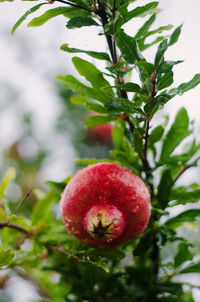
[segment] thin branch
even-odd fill
[[[19,203],[15,209],[13,213],[15,215],[18,210],[23,204],[31,194],[33,190],[32,188],[31,190],[30,190],[26,193],[24,197],[21,201],[20,203],[19,201]]]
[[[22,232],[28,235],[30,235],[30,232],[25,228],[21,226],[16,224],[10,223],[8,221],[6,222],[0,222],[0,229],[6,227],[8,227]]]
[[[186,165],[179,170],[178,174],[175,178],[173,182],[175,184],[180,177],[184,174],[184,172],[191,168],[195,166],[200,159],[200,157],[198,157],[194,162],[188,165]]]
[[[89,8],[76,4],[63,0],[53,0],[51,1],[52,0],[48,1],[51,3],[58,2],[71,6],[81,9],[91,12],[91,10]]]

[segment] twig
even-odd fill
[[[191,168],[195,166],[200,159],[200,157],[198,157],[194,162],[188,165],[186,165],[179,170],[178,174],[175,178],[173,182],[175,184],[179,178],[183,175],[184,172]]]
[[[30,190],[26,193],[24,197],[21,201],[20,203],[19,201],[19,203],[15,209],[13,213],[15,215],[18,210],[23,204],[31,194],[33,190],[32,188],[31,190]]]
[[[91,12],[91,10],[89,8],[76,4],[63,0],[53,0],[49,2],[51,3],[58,2],[68,5],[81,9]]]
[[[21,226],[16,224],[10,223],[8,221],[6,222],[0,222],[0,229],[5,227],[9,227],[10,228],[15,229],[24,233],[28,235],[30,235],[30,232],[25,228]]]

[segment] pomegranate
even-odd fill
[[[150,215],[150,194],[145,184],[140,178],[124,167],[113,163],[98,163],[87,167],[77,173],[70,181],[63,192],[61,200],[61,214],[68,233],[73,235],[85,244],[97,248],[108,249],[122,244],[133,239],[143,232],[148,223]]]
[[[95,126],[89,127],[88,129],[88,133],[94,138],[102,142],[106,141],[111,140],[112,134],[113,124],[111,123],[107,123],[109,124],[103,124]]]

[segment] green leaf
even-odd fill
[[[70,101],[74,104],[78,104],[83,106],[84,107],[88,110],[93,111],[95,112],[105,114],[103,113],[108,113],[108,112],[102,105],[89,100],[86,97],[82,96],[72,96],[70,99]]]
[[[177,60],[179,61],[166,61],[160,64],[159,68],[157,69],[157,73],[167,73],[171,71],[172,71],[172,69],[174,66],[175,65],[179,64],[185,61],[181,60]]]
[[[160,34],[161,33],[164,31],[167,31],[172,29],[173,27],[173,25],[169,24],[170,25],[162,26],[152,31],[147,32],[144,36],[139,39],[138,38],[138,43],[140,50],[144,50],[146,47],[144,46],[149,44],[144,44],[145,40],[149,37],[158,33]],[[157,37],[155,41],[160,41],[160,37]],[[155,42],[151,42],[149,45],[149,46],[155,44]],[[163,39],[166,37],[162,37]]]
[[[86,123],[86,127],[90,127],[106,123],[108,123],[117,119],[118,119],[118,117],[114,115],[102,116],[94,115],[96,116],[92,116],[87,119]]]
[[[70,19],[67,24],[66,27],[69,29],[76,28],[80,28],[84,26],[99,26],[99,25],[96,21],[91,18],[87,17],[75,17],[71,19]]]
[[[47,10],[44,14],[31,20],[28,25],[29,27],[36,26],[40,26],[42,25],[49,20],[59,15],[63,15],[67,13],[69,11],[69,7],[57,7],[55,8]]]
[[[182,84],[177,88],[174,88],[169,91],[169,94],[173,97],[177,95],[177,94],[181,95],[189,90],[190,90],[196,87],[200,82],[200,74],[196,74],[190,81]]]
[[[175,229],[181,226],[182,226],[183,223],[191,223],[196,222],[196,220],[199,216],[200,218],[200,209],[192,209],[185,211],[174,217],[166,221],[165,224],[171,228]]]
[[[137,43],[135,39],[129,36],[122,30],[121,29],[119,33],[117,33],[116,38],[117,45],[121,51],[121,54],[128,63],[133,64],[137,61],[144,60],[139,50]]]
[[[128,82],[126,83],[119,86],[119,87],[128,92],[132,92],[141,93],[141,89],[139,85],[134,83]]]
[[[156,87],[158,91],[168,87],[172,85],[174,81],[173,78],[173,72],[171,71],[167,73],[166,73],[162,76],[158,82]]]
[[[166,208],[169,201],[170,201],[170,197],[171,189],[173,185],[173,181],[170,169],[166,168],[168,169],[163,170],[161,177],[161,179],[158,188],[157,198],[159,202],[161,209],[165,209]]]
[[[38,201],[33,209],[32,218],[32,225],[37,225],[41,223],[42,222],[48,223],[53,221],[51,210],[51,208],[53,204],[58,202],[59,200],[58,196],[56,192],[50,191],[42,200]]]
[[[135,65],[139,68],[140,72],[142,72],[146,74],[146,76],[151,77],[151,76],[154,71],[154,65],[145,61],[137,61]]]
[[[168,47],[168,42],[166,38],[165,40],[161,42],[158,48],[155,59],[154,66],[155,64],[155,69],[157,69],[162,61],[164,56],[164,54]]]
[[[151,117],[156,113],[158,109],[162,108],[171,98],[169,95],[165,94],[162,94],[152,99],[144,106],[144,110],[146,114],[150,117]]]
[[[82,165],[87,165],[85,166],[99,163],[108,162],[113,162],[112,160],[106,159],[100,159],[92,158],[86,159],[88,158],[83,159],[79,159],[79,158],[75,160],[75,162]]]
[[[117,249],[102,250],[98,249],[90,249],[87,253],[87,255],[96,256],[104,257],[110,259],[123,259],[125,257],[125,253],[124,252]]]
[[[14,256],[14,254],[12,250],[8,249],[6,250],[0,249],[0,267],[7,265],[9,265],[11,262]]]
[[[4,197],[5,193],[6,190],[9,184],[14,180],[16,176],[16,172],[15,168],[9,168],[4,177],[1,183],[0,188],[0,200]]]
[[[88,54],[88,55],[97,59],[109,61],[109,62],[111,61],[109,55],[107,53],[103,52],[88,51],[75,48],[70,48],[69,49],[68,44],[63,44],[60,49],[67,52],[72,53],[83,53]]]
[[[180,266],[185,262],[189,260],[192,260],[193,256],[193,252],[192,254],[190,250],[189,251],[189,247],[188,243],[184,242],[181,242],[178,247],[178,253],[176,255],[174,259],[174,263],[175,267],[176,268]]]
[[[167,134],[164,140],[162,147],[160,158],[160,162],[164,162],[182,141],[185,138],[191,133],[188,129],[189,125],[189,118],[187,112],[185,108],[181,108],[177,114],[175,120]]]
[[[78,95],[89,97],[97,100],[101,102],[102,103],[108,103],[109,101],[109,100],[108,96],[99,90],[87,86],[83,84],[74,77],[70,75],[65,75],[67,76],[57,76],[57,78],[62,85],[66,88],[75,91]]]
[[[96,68],[93,64],[85,60],[78,57],[73,57],[73,59],[72,60],[75,67],[81,76],[84,76],[86,80],[90,82],[95,89],[102,89],[107,92],[113,95],[113,91],[111,86],[109,82],[106,80],[104,78],[101,71]]]
[[[125,122],[121,121],[117,121],[116,120],[115,125],[112,131],[112,138],[114,145],[116,149],[121,150],[122,146],[122,142],[123,140],[124,134],[126,127]]]
[[[172,34],[169,42],[169,46],[171,46],[175,44],[178,40],[179,37],[181,33],[182,25],[180,25],[180,26],[176,28]]]
[[[137,153],[142,157],[143,155],[143,142],[142,138],[140,134],[137,130],[135,130],[134,135],[134,148]]]
[[[171,200],[173,200],[173,205],[184,204],[198,202],[200,199],[200,187],[199,189],[191,191],[185,191],[177,189],[172,190],[170,197]]]
[[[149,3],[143,6],[139,6],[136,8],[132,10],[125,15],[123,19],[123,23],[121,24],[124,24],[130,20],[136,17],[143,16],[144,16],[150,12],[157,7],[159,3],[157,2],[152,2],[150,3]]]
[[[160,141],[164,133],[164,127],[160,125],[158,126],[151,131],[153,132],[151,132],[149,137],[148,146],[151,147],[157,142]]]
[[[200,273],[200,262],[193,264],[188,266],[180,271],[178,272],[182,274],[193,273]]]
[[[12,29],[12,33],[13,35],[16,30],[20,25],[28,16],[36,11],[42,6],[48,3],[46,1],[45,3],[41,3],[33,7],[26,12],[15,24]]]
[[[141,37],[146,35],[147,34],[149,29],[154,22],[156,18],[156,14],[153,14],[144,24],[138,31],[134,37],[136,39],[140,38]]]

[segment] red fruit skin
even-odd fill
[[[88,128],[88,130],[89,134],[93,136],[95,138],[103,142],[111,139],[112,135],[113,124],[111,123],[107,123],[109,124],[103,124],[91,127]]]
[[[144,182],[129,170],[119,165],[111,163],[99,163],[87,167],[77,173],[70,181],[63,192],[61,200],[61,214],[68,233],[73,235],[85,244],[96,248],[107,249],[115,247],[133,239],[143,232],[149,222],[150,212],[150,194]],[[95,211],[101,211],[114,223],[111,228],[112,233],[114,230],[115,235],[109,235],[103,241],[93,237],[88,228],[89,220]],[[114,220],[113,216],[115,212],[120,212],[118,219]]]

